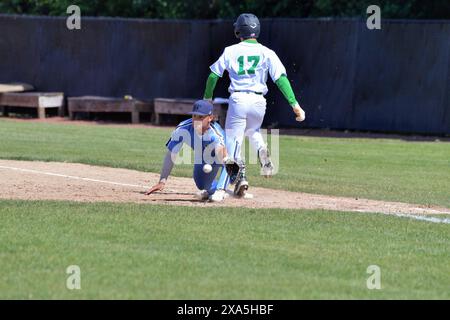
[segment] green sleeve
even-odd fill
[[[206,86],[204,94],[204,99],[212,99],[214,90],[216,85],[219,78],[219,76],[212,72],[211,72],[207,79]]]
[[[295,105],[297,102],[295,95],[293,91],[290,83],[286,75],[282,75],[275,83],[283,94],[286,99],[291,106]]]

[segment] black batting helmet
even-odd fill
[[[250,38],[255,38],[259,37],[260,31],[260,23],[258,18],[254,14],[244,13],[239,16],[234,24],[234,31],[237,38],[241,38],[245,39]]]

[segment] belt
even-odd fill
[[[263,93],[261,92],[257,92],[249,90],[236,90],[232,92],[238,92],[253,93],[259,95],[263,95]]]

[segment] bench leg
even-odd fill
[[[2,106],[4,107],[0,107],[0,111],[1,111],[3,116],[7,117],[9,116],[8,107],[6,106]]]
[[[132,123],[134,124],[138,124],[139,122],[139,112],[132,112],[131,115],[132,119]]]
[[[155,113],[154,116],[154,123],[155,125],[159,125],[160,123],[160,115],[157,113]]]
[[[155,122],[155,114],[153,111],[150,115],[150,123],[154,124]]]
[[[69,118],[70,120],[74,120],[75,118],[74,112],[69,112]]]
[[[45,108],[39,107],[38,108],[38,118],[41,119],[45,119]]]

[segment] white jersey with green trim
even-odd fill
[[[239,91],[249,91],[266,94],[268,90],[266,85],[268,73],[274,82],[280,78],[282,74],[286,75],[286,70],[282,63],[274,51],[259,43],[243,41],[239,43],[225,48],[221,56],[214,64],[210,66],[210,70],[217,75],[222,77],[225,70],[228,71],[231,83],[228,90],[231,93]]]

